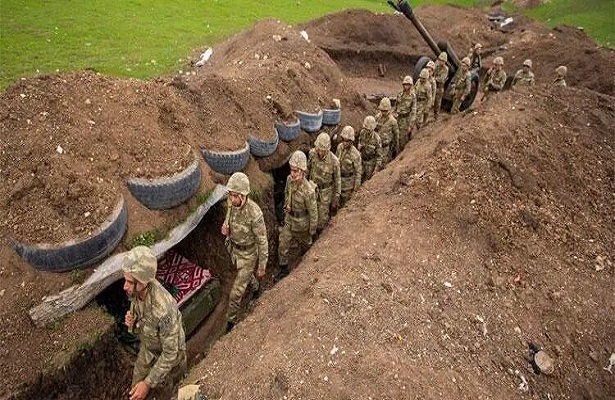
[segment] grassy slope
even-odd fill
[[[20,76],[88,68],[112,75],[148,78],[165,74],[181,67],[183,61],[195,48],[203,48],[266,17],[277,17],[292,24],[346,8],[360,8],[391,12],[385,0],[260,0],[240,2],[228,0],[181,0],[167,1],[145,0],[107,0],[99,1],[61,0],[48,1],[32,0],[0,0],[0,89],[4,88]],[[613,43],[615,2],[611,0],[551,0],[551,3],[527,12],[553,25],[564,22],[583,26],[602,43]],[[461,5],[485,4],[484,0],[414,0],[411,4],[450,2]]]

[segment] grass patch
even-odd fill
[[[130,239],[129,247],[131,249],[137,246],[145,246],[150,247],[154,245],[158,241],[162,238],[161,231],[157,229],[153,229],[148,231],[137,234]]]

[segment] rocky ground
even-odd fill
[[[448,39],[460,54],[478,41],[485,45],[486,63],[496,54],[504,57],[509,75],[528,57],[533,58],[537,84],[532,90],[505,92],[461,115],[430,123],[386,169],[367,182],[286,280],[267,291],[247,319],[215,345],[200,364],[192,369],[189,381],[199,381],[211,398],[460,398],[604,399],[615,396],[613,376],[604,370],[614,347],[615,174],[613,78],[615,53],[599,47],[583,33],[565,26],[552,31],[522,17],[506,33],[492,28],[483,11],[431,5],[416,11],[432,34]],[[163,231],[183,220],[194,206],[194,200],[168,211],[150,211],[133,198],[124,183],[131,177],[155,178],[172,175],[186,167],[200,148],[235,150],[250,136],[270,138],[275,120],[288,120],[294,111],[329,107],[333,98],[342,99],[342,123],[356,126],[374,107],[360,95],[378,91],[393,94],[401,76],[411,73],[418,56],[431,53],[405,17],[347,10],[294,28],[274,19],[265,21],[217,46],[210,63],[203,67],[187,66],[182,74],[146,82],[116,80],[88,71],[24,79],[0,94],[0,199],[3,211],[0,220],[1,397],[12,395],[58,363],[57,354],[69,354],[108,323],[108,317],[94,307],[80,311],[50,327],[34,328],[26,312],[43,298],[84,279],[90,270],[59,274],[38,272],[26,264],[10,247],[11,242],[56,243],[87,237],[105,218],[121,194],[129,204],[128,230],[117,251],[125,251],[132,237],[153,227]],[[260,171],[281,167],[290,151],[301,143],[290,143],[269,159],[250,162],[248,171],[256,188],[270,188],[271,180]],[[553,375],[535,375],[526,361],[529,341],[543,347],[556,361]],[[558,64],[568,64],[570,89],[552,89],[549,85]],[[203,163],[200,193],[225,180]],[[226,289],[232,278],[227,265],[215,265]],[[299,29],[306,29],[310,42],[299,35]],[[386,66],[385,77],[378,73],[379,63]],[[213,341],[197,332],[200,343]],[[216,336],[219,326],[206,328]],[[192,361],[203,356],[193,350]]]

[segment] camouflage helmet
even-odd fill
[[[448,56],[446,52],[441,52],[438,57],[438,59],[446,62],[448,61]]]
[[[427,68],[431,68],[432,70],[435,69],[435,64],[434,62],[430,60],[426,65]]]
[[[374,130],[377,126],[377,123],[374,117],[370,115],[370,116],[365,117],[363,124],[363,127],[370,130]]]
[[[567,72],[567,67],[562,65],[558,67],[557,66],[556,71],[555,69],[556,73],[560,75],[561,76],[566,76]]]
[[[461,62],[461,64],[466,66],[469,67],[470,67],[471,62],[469,58],[468,57],[464,57]]]
[[[289,162],[290,167],[294,167],[300,169],[303,171],[307,171],[307,159],[305,155],[302,151],[298,150],[291,155]]]
[[[523,66],[528,66],[526,67],[532,68],[532,63],[531,59],[527,59],[523,62]]]
[[[493,64],[496,65],[503,65],[504,63],[503,58],[498,56],[493,59]]]
[[[122,269],[124,273],[129,274],[141,283],[146,284],[156,279],[157,263],[157,259],[152,250],[146,246],[137,246],[126,253],[122,263]]]
[[[419,76],[420,78],[425,79],[429,78],[429,70],[428,72],[427,68],[423,68],[420,73]]]
[[[330,150],[331,146],[331,141],[330,137],[327,133],[323,132],[317,136],[317,137],[315,141],[315,147],[318,149],[326,150]]]
[[[482,49],[482,44],[480,43],[476,43],[474,46],[474,48],[475,50],[480,49]]]
[[[244,195],[248,195],[250,191],[250,185],[248,177],[244,173],[240,172],[236,172],[232,174],[227,183],[227,191],[232,192],[238,193]]]
[[[382,111],[390,111],[392,108],[390,100],[388,97],[385,97],[380,101],[378,109]]]
[[[412,77],[408,75],[403,78],[402,84],[406,84],[413,85],[413,81]]]
[[[355,139],[355,134],[354,130],[352,126],[345,126],[342,130],[340,135],[342,139],[349,141],[354,141]]]

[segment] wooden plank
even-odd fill
[[[79,286],[75,285],[55,295],[46,296],[41,303],[29,310],[30,319],[38,326],[43,326],[53,322],[66,315],[83,307],[110,285],[123,276],[121,266],[126,253],[120,253],[107,258],[84,283]],[[200,222],[211,207],[226,196],[226,187],[217,184],[210,197],[202,204],[181,224],[171,230],[165,239],[152,245],[152,249],[158,258],[186,237]]]

